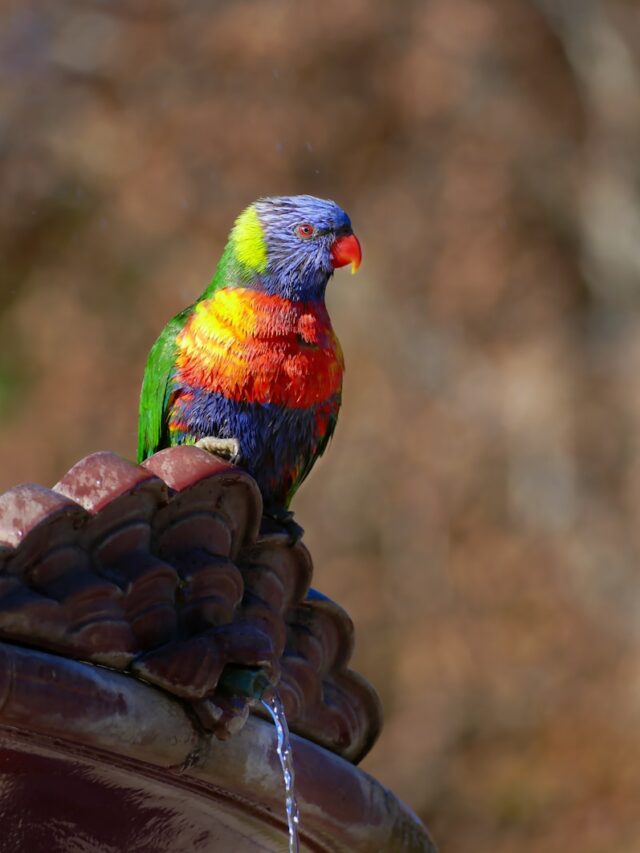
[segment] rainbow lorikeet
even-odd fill
[[[354,273],[361,261],[361,248],[345,212],[334,202],[303,195],[259,199],[242,212],[235,222],[211,283],[196,302],[171,319],[151,349],[144,376],[140,402],[138,457],[139,462],[160,449],[180,444],[195,444],[240,464],[256,479],[262,493],[266,513],[282,520],[291,519],[287,509],[295,492],[326,447],[334,431],[341,401],[344,360],[325,306],[325,288],[335,268],[351,263]]]

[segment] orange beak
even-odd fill
[[[331,258],[334,269],[345,266],[350,263],[351,267],[352,273],[356,272],[360,265],[362,257],[362,253],[360,244],[357,238],[354,234],[350,234],[337,237],[333,243],[331,249]]]

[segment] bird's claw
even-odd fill
[[[240,445],[238,438],[221,438],[213,436],[205,436],[196,442],[195,446],[234,464],[238,464],[241,460]]]
[[[264,508],[264,515],[275,522],[284,529],[290,540],[291,545],[294,545],[301,540],[304,534],[304,529],[294,521],[294,513],[282,507],[269,506]]]

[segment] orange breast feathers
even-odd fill
[[[230,399],[273,404],[297,408],[305,408],[327,400],[341,391],[344,366],[342,351],[332,328],[326,308],[322,302],[293,302],[274,295],[262,294],[248,288],[230,288],[217,291],[209,298],[199,303],[177,339],[178,352],[176,381],[187,386],[221,394]]]

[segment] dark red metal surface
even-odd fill
[[[248,701],[217,688],[227,665],[261,667],[269,679],[280,685],[291,729],[356,762],[373,744],[381,725],[381,707],[372,686],[347,668],[353,646],[353,624],[336,604],[316,597],[306,598],[313,571],[311,557],[302,542],[292,543],[287,532],[273,525],[260,529],[262,507],[259,489],[247,473],[195,447],[178,447],[161,451],[140,466],[105,451],[80,459],[52,490],[32,485],[17,486],[0,496],[0,638],[128,671],[193,704],[202,724],[223,738],[239,730],[248,717]]]
[[[308,550],[275,524],[260,526],[262,506],[257,485],[246,473],[192,446],[162,451],[140,467],[107,452],[81,459],[52,490],[30,485],[15,487],[0,499],[0,853],[83,853],[217,851],[224,853],[287,850],[283,783],[272,724],[249,714],[260,709],[241,685],[278,684],[287,713],[292,739],[303,850],[342,853],[426,853],[433,849],[422,825],[391,793],[353,766],[371,746],[381,727],[381,709],[375,690],[347,667],[353,648],[353,623],[338,605],[309,590],[313,568]]]
[[[45,653],[0,643],[0,851],[108,853],[150,850],[165,853],[184,851],[281,851],[287,848],[282,774],[276,753],[274,726],[251,717],[240,732],[224,742],[204,732],[178,699],[121,673]],[[303,850],[342,853],[429,853],[433,850],[423,826],[394,796],[366,774],[331,752],[294,735],[292,741]]]
[[[39,743],[23,741],[0,734],[0,852],[5,853],[169,853],[204,851],[208,853],[242,853],[282,849],[282,832],[267,821],[259,822],[232,798],[183,787],[173,779],[166,780],[102,761],[98,758],[61,752]]]

